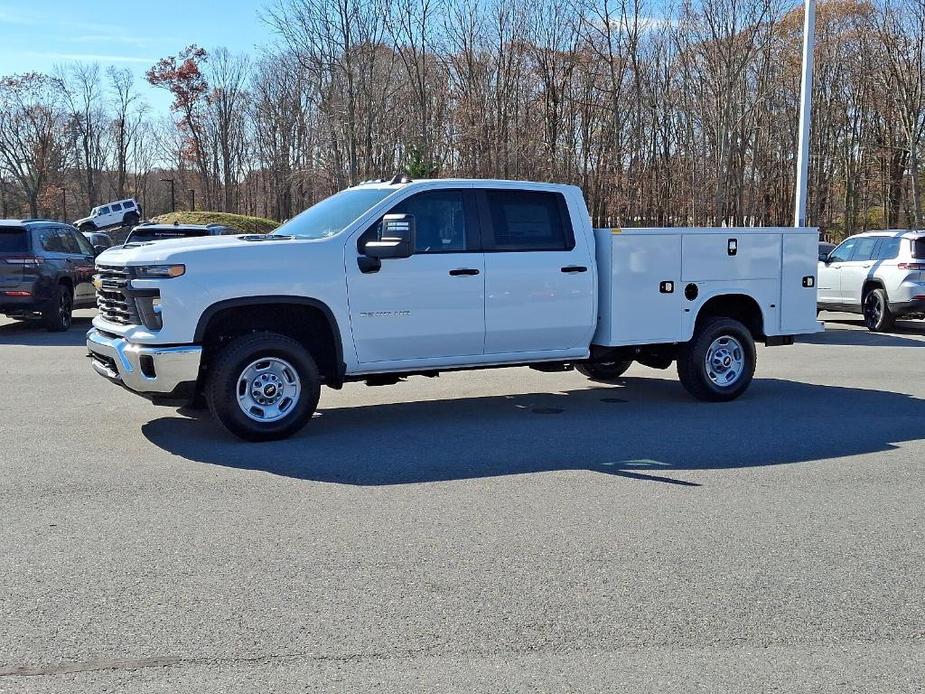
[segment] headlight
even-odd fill
[[[181,276],[185,274],[185,265],[179,264],[174,265],[135,266],[134,270],[134,278],[141,279],[172,278]]]

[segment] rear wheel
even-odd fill
[[[262,441],[286,438],[299,430],[308,422],[315,410],[320,396],[320,377],[314,361],[308,351],[297,341],[278,334],[266,332],[236,337],[215,359],[205,391],[210,411],[228,431],[245,440]]]
[[[612,383],[621,377],[632,364],[632,360],[615,360],[617,361],[589,363],[576,365],[576,370],[588,378],[593,381],[608,383]]]
[[[865,296],[863,304],[863,314],[866,327],[870,330],[876,332],[889,331],[895,326],[895,317],[890,309],[888,297],[885,290],[881,288],[875,288],[868,292]]]
[[[733,400],[743,393],[751,383],[756,365],[756,351],[753,339],[749,331],[741,322],[729,318],[715,317],[707,320],[697,331],[691,341],[681,347],[677,363],[678,372],[681,383],[690,394],[699,400],[719,402]]]
[[[59,284],[52,298],[45,309],[42,313],[42,319],[45,326],[50,332],[61,332],[66,331],[71,327],[73,306],[73,296],[72,291],[68,285],[63,284]]]

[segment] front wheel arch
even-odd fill
[[[207,307],[200,316],[194,335],[194,343],[203,344],[205,364],[212,360],[230,338],[259,331],[276,332],[300,342],[309,350],[316,362],[326,385],[337,388],[343,384],[345,371],[341,333],[335,316],[327,304],[315,298],[284,295],[263,295],[222,300]]]

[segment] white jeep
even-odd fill
[[[142,211],[136,200],[132,198],[112,202],[93,208],[89,216],[75,221],[74,225],[82,232],[89,232],[119,226],[134,226],[141,220]]]

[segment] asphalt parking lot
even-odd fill
[[[88,311],[69,333],[54,335],[0,319],[0,374],[4,403],[0,460],[0,692],[218,692],[411,691],[922,692],[925,676],[925,325],[905,322],[898,333],[873,336],[851,317],[823,314],[831,330],[791,348],[759,349],[758,378],[742,400],[720,406],[693,402],[669,372],[633,366],[622,386],[598,387],[575,373],[543,374],[520,368],[457,374],[376,389],[357,384],[323,393],[320,413],[307,429],[290,441],[256,445],[234,441],[207,419],[154,406],[99,379],[83,358]]]

